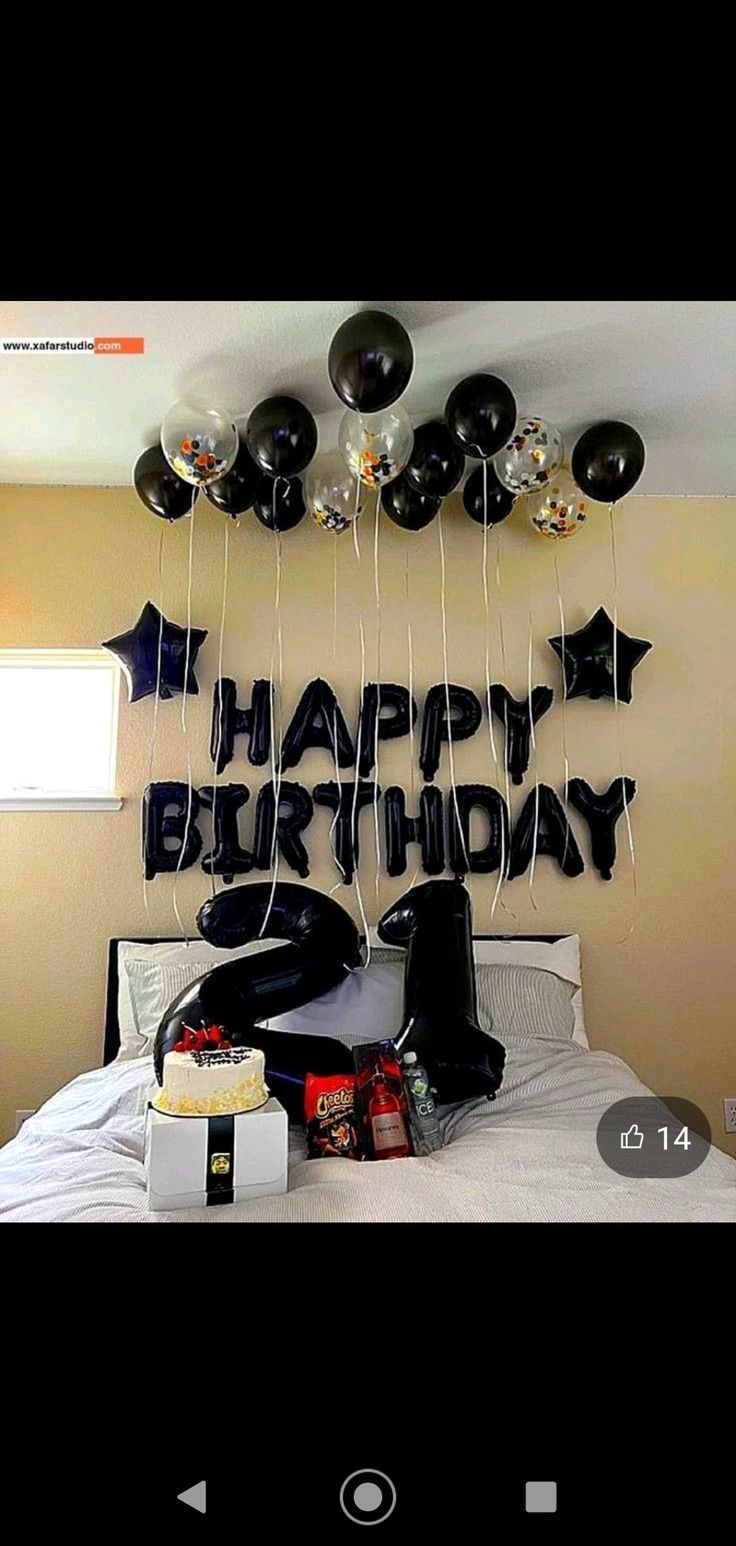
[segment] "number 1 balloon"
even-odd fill
[[[167,460],[177,475],[190,485],[203,486],[224,477],[233,465],[238,449],[238,432],[228,415],[192,400],[184,399],[173,405],[163,420],[161,431],[161,444]]]

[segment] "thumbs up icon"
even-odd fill
[[[644,1135],[634,1122],[627,1131],[621,1133],[620,1138],[620,1146],[622,1150],[641,1150],[644,1140]]]

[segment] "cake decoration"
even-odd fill
[[[269,1092],[264,1080],[265,1060],[263,1052],[255,1048],[232,1045],[219,1025],[195,1030],[185,1026],[183,1037],[163,1059],[163,1086],[152,1103],[159,1112],[179,1116],[196,1116],[233,1115],[258,1108],[268,1100]]]

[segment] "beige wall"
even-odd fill
[[[635,702],[620,713],[625,769],[640,782],[632,814],[638,861],[638,897],[634,899],[623,825],[615,880],[606,885],[589,866],[581,878],[567,881],[548,858],[539,861],[532,907],[527,876],[509,884],[505,895],[523,931],[578,931],[582,935],[587,1015],[591,1044],[618,1052],[656,1091],[690,1097],[707,1111],[717,1143],[736,1147],[722,1132],[721,1096],[736,1093],[734,903],[733,615],[736,500],[630,499],[617,515],[622,627],[653,640],[655,648],[635,672]],[[150,885],[150,924],[143,907],[139,851],[139,798],[146,776],[152,707],[152,699],[121,708],[119,786],[126,801],[120,813],[1,813],[2,1137],[10,1135],[14,1109],[36,1106],[63,1082],[100,1061],[106,942],[111,935],[176,933],[169,876]],[[127,490],[5,488],[0,490],[1,646],[84,648],[129,627],[146,598],[157,599],[156,564],[161,526]],[[359,686],[358,607],[365,611],[368,676],[375,672],[372,508],[362,528],[363,568],[358,575],[350,535],[338,539],[340,602],[336,663],[332,652],[333,538],[307,522],[284,538],[283,619],[286,715],[309,678],[320,673],[333,681],[352,722]],[[416,686],[420,695],[442,677],[437,524],[409,539],[384,519],[380,525],[384,679],[406,679],[405,554],[411,551]],[[545,639],[559,630],[552,550],[518,514],[501,529],[503,605],[510,689],[525,696],[528,611],[534,619],[534,680],[560,688],[559,666]],[[269,674],[274,539],[250,515],[231,534],[230,603],[223,662],[246,702],[252,677]],[[482,535],[455,498],[445,506],[450,675],[483,692]],[[223,519],[201,499],[196,516],[193,621],[211,631],[198,663],[201,698],[187,700],[196,781],[206,782],[211,692],[216,672],[222,573]],[[600,603],[612,606],[608,520],[603,511],[558,552],[568,629],[580,627]],[[578,699],[567,707],[571,772],[602,788],[618,771],[613,704]],[[165,613],[184,623],[188,522],[165,528]],[[161,704],[155,777],[184,778],[186,765],[178,700]],[[559,789],[562,781],[562,713],[558,701],[539,728],[539,774]],[[338,878],[328,857],[329,812],[318,808],[306,838],[313,862],[311,883],[331,887]],[[494,782],[486,729],[456,751],[458,779]],[[408,741],[381,748],[381,779],[410,785]],[[179,880],[180,905],[191,921],[210,884],[198,868]],[[377,917],[370,816],[363,817],[363,883],[371,923]],[[475,929],[489,931],[493,877],[479,877],[472,883]],[[254,790],[242,824],[248,842],[257,786],[266,770],[250,769],[240,750],[229,774]],[[311,751],[292,775],[309,788],[332,771],[328,755]],[[405,882],[381,877],[380,906],[399,894]],[[587,857],[586,828],[575,814],[574,826]],[[498,635],[493,631],[493,675],[499,679]],[[496,927],[511,931],[515,920],[498,911]],[[517,811],[530,784],[512,795]],[[353,889],[337,894],[354,910]]]

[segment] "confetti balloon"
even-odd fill
[[[399,403],[381,412],[368,415],[348,410],[341,420],[338,432],[338,443],[341,454],[351,474],[367,486],[373,488],[381,487],[397,478],[406,466],[413,446],[414,432],[407,412]]]
[[[227,415],[192,400],[183,399],[175,404],[166,415],[161,428],[161,446],[169,464],[177,475],[189,484],[202,487],[227,475],[235,460],[239,443],[237,429]]]
[[[569,472],[564,470],[547,487],[527,499],[527,506],[531,523],[542,536],[556,540],[575,534],[587,518],[589,503],[576,486]]]
[[[361,485],[350,475],[340,454],[333,452],[319,457],[311,464],[305,478],[305,494],[308,511],[317,524],[337,534],[341,533],[351,526],[362,510]]]
[[[513,435],[493,460],[495,470],[500,482],[512,493],[528,493],[547,486],[560,469],[564,455],[562,438],[558,430],[540,417],[518,417]]]

